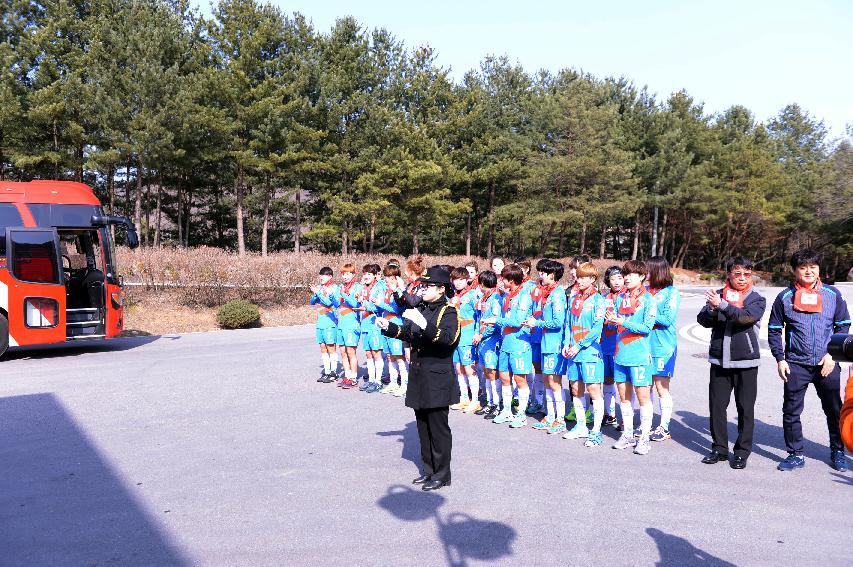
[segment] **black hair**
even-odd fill
[[[480,284],[484,287],[488,289],[494,289],[497,285],[497,276],[492,270],[486,270],[479,273],[478,280]]]
[[[324,275],[333,276],[333,271],[331,267],[325,266],[327,267],[322,267],[319,272],[319,275]]]
[[[569,263],[569,268],[577,268],[580,264],[585,263],[591,262],[591,257],[586,254],[580,254],[572,257]]]
[[[810,248],[805,248],[796,252],[791,256],[790,263],[792,269],[802,266],[812,264],[820,265],[822,261],[822,254]]]
[[[518,285],[522,283],[524,277],[524,273],[521,267],[517,264],[509,264],[502,269],[501,276],[505,279],[511,281]]]
[[[560,262],[555,260],[546,260],[544,265],[540,268],[537,266],[538,271],[554,275],[555,282],[561,280],[564,274],[565,269],[564,265]]]
[[[727,273],[731,273],[735,267],[741,267],[747,270],[753,270],[754,265],[751,259],[738,255],[730,258],[726,261],[725,268]]]
[[[376,264],[365,264],[362,269],[362,273],[370,273],[374,275],[378,275],[380,271],[380,267]]]
[[[610,277],[615,274],[622,275],[622,268],[617,265],[612,265],[606,269],[603,279],[604,284],[609,288],[611,287],[610,282]]]
[[[551,261],[551,260],[546,258],[542,258],[537,262],[536,266],[536,270],[540,272],[545,271],[544,267],[547,263]]]

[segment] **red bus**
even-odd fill
[[[11,346],[41,345],[86,339],[105,339],[118,335],[123,328],[122,278],[116,274],[111,226],[126,226],[128,243],[132,248],[138,245],[137,229],[127,217],[105,215],[101,204],[90,187],[81,183],[61,181],[0,182],[0,357]]]

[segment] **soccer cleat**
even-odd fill
[[[632,436],[627,435],[623,434],[611,448],[621,450],[634,447],[636,443]]]
[[[527,425],[527,417],[522,413],[520,413],[514,417],[510,424],[510,428],[519,428],[523,427]]]
[[[466,401],[461,401],[457,403],[449,406],[449,409],[454,410],[461,410],[466,407],[466,406],[468,402]]]
[[[587,439],[584,444],[585,447],[595,447],[602,446],[604,442],[603,434],[599,431],[597,432],[593,431],[589,433],[589,434]]]
[[[400,387],[394,391],[392,395],[399,398],[402,397],[404,398],[406,396],[407,388],[408,387],[402,386]]]
[[[572,429],[568,431],[563,435],[563,439],[572,440],[574,439],[587,438],[589,434],[589,430],[585,425],[583,426],[576,424]]]
[[[532,426],[532,429],[537,430],[548,430],[551,426],[553,422],[546,417]]]
[[[791,471],[798,468],[803,468],[805,465],[805,460],[803,456],[796,455],[792,453],[787,456],[786,459],[779,463],[776,470],[785,471]]]
[[[834,469],[840,472],[845,472],[848,470],[848,466],[846,460],[845,452],[842,450],[831,450],[831,464]]]
[[[566,431],[566,426],[564,420],[554,420],[550,426],[547,430],[548,434],[558,434],[562,433]]]
[[[463,408],[462,412],[468,414],[475,413],[481,409],[481,405],[477,400],[473,400]]]
[[[503,424],[512,421],[514,417],[511,412],[506,411],[502,411],[493,418],[492,422],[496,424]]]
[[[659,442],[671,439],[671,435],[669,431],[662,426],[658,426],[656,429],[651,432],[650,437],[651,441]]]
[[[603,419],[602,425],[607,426],[616,426],[617,424],[617,418],[614,416],[605,414],[604,418]]]
[[[640,455],[647,455],[650,451],[650,443],[648,438],[644,437],[640,437],[637,441],[634,448],[634,453]]]

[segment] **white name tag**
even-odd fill
[[[727,290],[725,297],[726,302],[735,303],[739,302],[740,298],[740,292],[733,290]]]
[[[801,297],[801,303],[804,305],[817,305],[818,297],[816,293],[804,293]]]

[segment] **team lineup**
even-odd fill
[[[647,455],[653,443],[669,440],[674,398],[670,390],[678,351],[676,321],[681,299],[668,263],[663,256],[611,266],[602,275],[587,255],[574,256],[567,265],[552,259],[540,259],[534,267],[526,257],[511,262],[495,256],[483,272],[474,261],[462,267],[440,266],[450,275],[449,305],[456,309],[458,340],[453,359],[460,400],[449,408],[516,429],[528,426],[593,448],[604,445],[603,426],[612,426],[622,433],[611,447]],[[407,396],[409,345],[382,332],[389,324],[403,325],[426,271],[421,257],[404,263],[392,259],[384,266],[365,264],[359,281],[354,264],[344,264],[340,270],[341,283],[335,283],[332,268],[322,268],[309,303],[318,307],[317,336],[324,368],[318,382],[337,382],[340,388]],[[839,368],[825,351],[831,333],[846,332],[850,324],[845,301],[835,288],[820,284],[817,257],[795,255],[791,265],[797,282],[778,297],[771,314],[770,343],[785,390],[783,419],[788,457],[778,467],[781,471],[802,467],[802,433],[798,422],[807,385],[814,384],[828,419],[832,468],[848,470],[837,422],[841,409]],[[733,391],[738,411],[738,434],[731,468],[745,468],[752,444],[752,416],[760,356],[757,330],[767,302],[752,289],[752,261],[736,256],[726,265],[727,279],[723,289],[707,291],[706,304],[697,317],[699,324],[712,330],[709,358],[711,365],[709,392],[712,450],[702,461],[709,465],[729,458],[725,411]],[[361,381],[357,351],[360,343],[365,353],[367,377]],[[654,398],[659,406],[660,421],[655,425]],[[338,376],[338,351],[344,377]],[[639,425],[635,430],[635,409],[639,409]],[[559,284],[567,274],[571,285]],[[820,340],[804,341],[808,333]],[[387,358],[388,380],[383,379]]]

